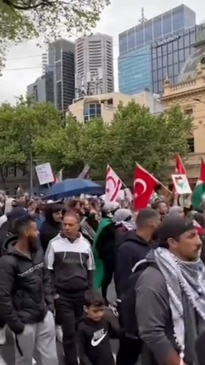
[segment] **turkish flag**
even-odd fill
[[[134,203],[134,209],[137,211],[146,208],[153,193],[153,192],[158,185],[159,183],[157,180],[144,169],[139,165],[137,165],[135,170],[134,179],[133,189]]]
[[[112,168],[108,165],[107,167],[106,176],[106,185],[105,190],[106,200],[110,201],[111,202],[115,202],[118,196],[118,194],[122,186],[122,182],[121,180]]]
[[[179,175],[186,175],[186,170],[184,166],[181,158],[180,155],[178,155],[176,156],[175,169],[175,173]]]

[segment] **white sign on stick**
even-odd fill
[[[184,174],[179,174],[177,175],[172,175],[172,178],[175,189],[178,195],[191,194],[192,192],[186,175]]]
[[[51,167],[50,163],[45,163],[36,166],[36,171],[40,186],[41,185],[48,184],[54,182],[54,178]]]

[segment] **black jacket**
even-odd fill
[[[15,249],[16,237],[10,237],[4,246],[4,251],[3,255],[0,259],[0,312],[2,317],[11,329],[13,331],[17,334],[22,332],[25,324],[42,322],[48,310],[53,311],[53,303],[52,288],[49,275],[47,269],[45,268],[42,249],[38,249],[32,256],[32,260]]]
[[[61,227],[61,223],[54,221],[53,217],[52,216],[54,210],[53,209],[53,205],[50,206],[52,207],[47,207],[47,209],[45,211],[45,219],[43,223],[42,224],[40,231],[40,241],[44,252],[45,252],[48,246],[50,240],[54,238],[60,231]]]
[[[141,237],[137,236],[136,231],[132,230],[134,231],[129,231],[122,236],[123,241],[118,250],[116,258],[115,271],[115,284],[116,288],[117,296],[120,299],[123,294],[125,293],[127,285],[129,278],[132,273],[132,269],[137,262],[145,258],[150,249],[151,245],[144,241]]]
[[[114,365],[114,361],[111,349],[110,342],[110,338],[117,338],[121,336],[121,331],[116,328],[111,323],[111,322],[104,318],[100,322],[95,322],[91,320],[86,318],[79,324],[78,333],[78,339],[80,362],[81,365]]]

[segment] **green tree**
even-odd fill
[[[34,141],[36,155],[37,155],[39,160],[43,161],[44,163],[48,155],[53,168],[56,171],[63,169],[75,170],[77,174],[77,172],[82,169],[84,163],[82,158],[80,154],[79,146],[79,142],[82,129],[82,124],[78,123],[72,116],[68,116],[66,120],[55,128],[50,129],[47,133],[37,138],[35,142]]]
[[[109,163],[123,174],[127,174],[130,177],[133,173],[135,162],[141,163],[144,167],[161,179],[166,176],[169,166],[169,161],[178,153],[185,157],[188,152],[187,137],[192,129],[192,121],[189,117],[185,116],[179,107],[175,106],[171,108],[166,112],[158,115],[151,114],[148,108],[141,106],[132,100],[127,106],[119,105],[118,109],[113,119],[113,122],[110,128],[110,137],[112,142],[113,150],[110,156]]]
[[[96,24],[100,17],[102,10],[109,4],[109,0],[25,0],[0,0],[0,41],[1,45],[0,54],[0,60],[4,59],[6,50],[10,42],[18,43],[19,42],[36,37],[43,37],[46,41],[69,35],[80,33],[85,33],[91,30]]]
[[[94,175],[101,178],[105,176],[105,170],[110,158],[111,149],[110,146],[110,139],[109,135],[110,131],[109,126],[100,119],[96,119],[89,122],[83,125],[82,132],[80,136],[79,146],[81,155],[85,165],[87,162],[92,168]]]
[[[2,180],[4,180],[3,173],[7,167],[14,166],[26,166],[30,164],[32,159],[32,163],[50,162],[48,154],[46,160],[41,161],[41,156],[37,155],[36,143],[45,135],[51,133],[52,130],[58,130],[62,124],[61,118],[58,112],[52,104],[38,104],[29,99],[20,98],[15,107],[8,104],[5,104],[0,107],[0,168]]]

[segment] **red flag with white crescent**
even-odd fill
[[[118,196],[118,194],[122,186],[122,182],[121,180],[115,172],[110,166],[107,166],[106,177],[106,183],[105,192],[106,200],[107,200],[111,202],[115,202]]]
[[[147,171],[137,164],[135,171],[134,178],[133,189],[134,205],[134,209],[137,211],[146,208],[153,193],[158,184],[158,181]]]

